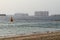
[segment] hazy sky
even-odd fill
[[[30,13],[28,14],[33,15],[35,11],[46,11],[44,10],[49,11],[50,14],[60,14],[60,0],[0,0],[0,13],[8,14],[21,13]]]

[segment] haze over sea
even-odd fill
[[[35,32],[40,33],[38,32],[42,33],[43,31],[43,33],[49,31],[55,31],[60,30],[60,22],[56,21],[21,21],[17,22],[12,22],[14,23],[6,22],[0,22],[0,36],[15,35],[22,34],[30,34]]]

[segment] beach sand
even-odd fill
[[[56,31],[58,32],[52,32],[40,33],[35,33],[28,35],[22,35],[24,36],[20,35],[11,37],[8,37],[0,38],[0,40],[60,40],[60,31]]]

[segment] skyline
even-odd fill
[[[35,12],[38,12],[39,13],[39,12],[48,12],[48,14],[49,16],[52,16],[52,14],[51,15],[49,15],[49,11],[35,11],[33,14],[33,15],[29,15],[29,13],[25,13],[23,12],[24,13],[4,14],[4,13],[3,14],[2,13],[0,15],[15,15],[15,14],[19,14],[19,15],[29,15],[29,16],[33,16],[38,13],[35,13]],[[54,15],[60,15],[60,14],[54,14]],[[40,13],[41,14],[41,13]]]
[[[60,8],[59,2],[60,4],[60,0],[0,0],[0,13],[4,14],[8,14],[21,13],[29,13],[29,15],[33,15],[35,11],[49,11],[50,16],[51,15],[56,14],[60,14],[60,10],[59,6]]]
[[[34,15],[30,15],[27,13],[16,13],[12,15],[9,16],[18,15],[23,16],[21,15],[30,16],[36,16],[36,15],[39,16],[44,16],[42,15],[46,16],[56,16],[54,15],[59,16],[60,14],[50,15],[49,15],[49,11],[36,11],[35,10]],[[6,16],[8,14],[0,14],[1,16],[4,15]],[[38,14],[39,15],[37,15],[37,14]]]

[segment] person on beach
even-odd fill
[[[10,19],[10,22],[13,22],[14,21],[12,16]]]

